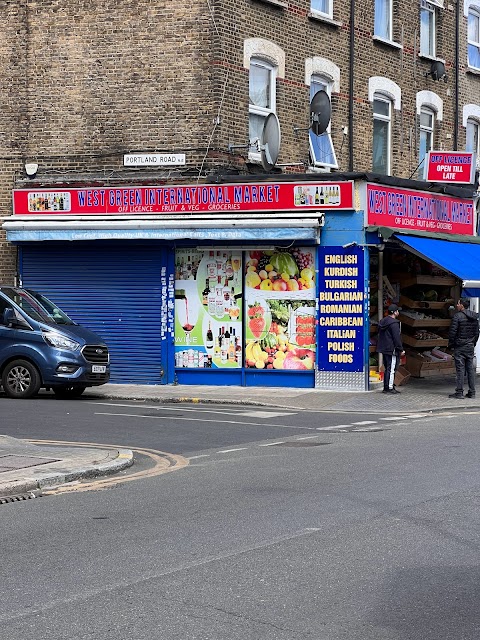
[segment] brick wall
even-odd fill
[[[4,0],[0,17],[0,84],[3,98],[0,113],[0,214],[10,214],[12,187],[24,185],[22,167],[25,159],[39,162],[38,181],[114,180],[126,183],[138,181],[141,174],[123,169],[123,153],[137,151],[174,151],[187,153],[187,166],[166,176],[151,169],[147,179],[192,180],[211,171],[246,170],[246,150],[228,153],[229,144],[246,144],[248,136],[248,77],[243,58],[243,40],[254,37],[268,39],[282,48],[286,55],[285,78],[277,81],[277,112],[281,123],[282,143],[279,162],[297,171],[299,162],[308,165],[308,132],[293,130],[308,127],[309,90],[305,83],[305,59],[318,56],[331,60],[340,68],[340,91],[332,96],[332,134],[340,170],[349,170],[348,138],[341,132],[349,123],[349,4],[334,0],[334,24],[309,17],[309,0],[289,0],[285,9],[262,0],[199,0],[189,3],[172,0]],[[355,1],[354,130],[353,170],[370,170],[372,154],[372,106],[368,98],[368,81],[371,76],[385,76],[402,87],[402,108],[393,112],[392,174],[408,178],[417,166],[418,148],[416,94],[423,89],[436,92],[443,101],[444,117],[436,133],[435,148],[453,149],[455,90],[453,69],[455,14],[451,4],[439,11],[438,56],[445,60],[450,79],[447,84],[425,77],[431,62],[418,57],[419,0],[394,0],[394,39],[403,46],[399,49],[373,40],[373,0]],[[466,21],[462,12],[460,102],[478,102],[480,77],[466,73]],[[14,250],[3,243],[0,237],[1,270],[7,280],[14,276]],[[459,149],[465,145],[464,128],[459,126]]]

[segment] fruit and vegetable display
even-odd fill
[[[249,302],[247,310],[247,341],[245,353],[245,367],[260,369],[293,370],[310,370],[314,369],[316,348],[315,339],[315,301],[277,300],[269,300]]]
[[[315,286],[315,276],[313,252],[307,249],[293,248],[286,250],[251,251],[245,261],[245,283],[248,288],[271,292],[293,292],[307,290],[313,290]]]

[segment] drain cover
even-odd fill
[[[30,456],[24,456],[9,454],[0,456],[0,473],[36,466],[59,461],[58,459],[53,459]]]
[[[285,442],[280,445],[280,446],[289,447],[313,447],[332,444],[330,443],[332,442]]]

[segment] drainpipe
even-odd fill
[[[455,67],[455,92],[454,115],[454,128],[453,137],[454,151],[458,150],[459,115],[459,42],[460,20],[460,0],[456,0],[455,27],[455,59],[454,63]]]
[[[354,115],[353,111],[354,107],[354,42],[355,36],[354,32],[355,16],[355,0],[350,0],[350,30],[349,53],[349,166],[348,170],[353,173],[354,167],[354,156],[353,152],[354,148],[354,132],[353,128],[354,120]]]

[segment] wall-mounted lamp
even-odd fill
[[[425,73],[425,77],[431,76],[433,80],[437,81],[443,79],[446,84],[448,82],[448,78],[445,67],[444,63],[440,61],[434,61],[431,63],[431,67],[430,71]]]
[[[354,241],[346,244],[342,245],[342,248],[346,249],[348,248],[359,247],[363,248],[366,247],[377,248],[379,251],[383,251],[385,247],[384,243],[379,244],[369,243],[358,243]]]
[[[36,163],[25,163],[25,170],[27,177],[31,179],[35,178],[36,175],[38,170],[38,164]]]

